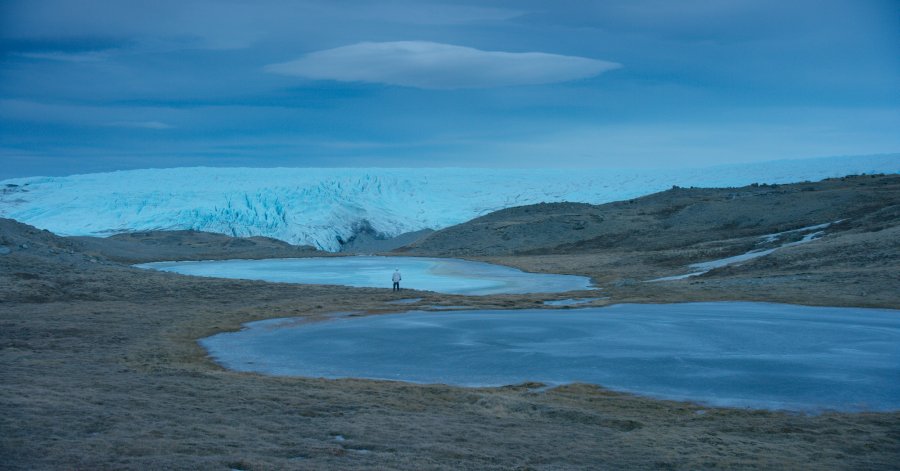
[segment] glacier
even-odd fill
[[[597,204],[637,197],[678,186],[687,187],[730,187],[758,183],[778,184],[866,173],[900,173],[900,154],[791,160],[697,168],[669,169],[521,169],[454,168],[238,168],[204,167],[136,170],[54,177],[28,177],[0,181],[0,217],[10,218],[62,235],[106,236],[126,232],[156,230],[197,230],[240,236],[265,236],[329,251],[337,251],[362,228],[370,228],[384,239],[413,231],[444,228],[504,208],[544,202],[571,201]]]

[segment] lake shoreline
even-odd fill
[[[237,259],[209,261],[171,261],[139,264],[134,267],[178,273],[186,275],[303,284],[321,284],[360,287],[381,288],[386,286],[396,269],[401,279],[399,285],[402,289],[432,291],[450,294],[477,296],[496,294],[534,294],[538,292],[550,294],[593,289],[590,279],[584,276],[525,272],[509,266],[451,258],[363,256],[349,257],[318,257],[245,260]]]
[[[70,240],[18,225],[3,230],[18,249],[0,258],[0,297],[2,357],[4,368],[4,434],[0,446],[8,469],[145,469],[152,468],[335,469],[409,468],[430,469],[498,469],[549,466],[591,470],[599,463],[617,469],[737,467],[847,469],[893,469],[900,450],[900,413],[826,413],[817,416],[728,408],[710,408],[684,402],[654,400],[578,383],[546,390],[535,384],[476,389],[386,381],[279,378],[223,370],[196,341],[216,333],[240,330],[243,323],[280,317],[327,319],[332,312],[354,312],[369,315],[399,311],[393,300],[422,297],[419,305],[489,309],[542,308],[544,300],[596,296],[596,291],[542,295],[496,295],[472,297],[415,291],[276,283],[191,277],[132,268],[82,252]],[[810,290],[810,278],[775,276],[773,283],[735,284],[732,278],[706,275],[690,282],[618,284],[614,280],[632,278],[633,263],[614,272],[595,274],[609,299],[593,301],[595,306],[626,302],[653,303],[728,299],[897,308],[896,298],[875,298],[863,303],[836,284]],[[550,272],[564,265],[583,270],[565,259],[514,259]]]
[[[883,371],[886,364],[900,365],[900,358],[887,347],[900,341],[900,310],[805,307],[770,303],[717,302],[658,305],[624,304],[595,308],[563,309],[465,310],[456,313],[415,310],[373,316],[345,313],[316,321],[293,317],[245,323],[240,331],[215,335],[198,340],[214,361],[228,370],[274,376],[389,380],[420,384],[444,384],[469,388],[490,388],[531,382],[557,386],[582,382],[654,399],[687,401],[712,407],[733,407],[802,413],[899,411],[900,383],[888,380],[900,371]],[[644,371],[638,378],[629,373],[638,366]]]

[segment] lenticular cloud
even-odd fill
[[[588,58],[535,52],[518,53],[482,50],[460,46],[421,41],[402,41],[398,42],[366,42],[310,53],[296,60],[266,66],[269,72],[312,79],[379,83],[427,89],[485,88],[502,86],[543,84],[588,78],[622,66],[617,63]]]

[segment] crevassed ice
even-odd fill
[[[268,236],[296,244],[306,244],[334,252],[365,223],[384,236],[389,237],[426,228],[440,229],[499,209],[542,202],[572,202],[601,203],[632,198],[677,186],[740,186],[756,182],[781,183],[859,173],[900,173],[900,161],[896,155],[769,162],[695,169],[637,170],[585,169],[440,169],[189,168],[140,170],[57,177],[36,177],[5,180],[1,184],[19,186],[0,193],[0,216],[10,218],[64,235],[106,235],[129,231],[191,229],[240,236]]]

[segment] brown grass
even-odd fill
[[[480,469],[896,469],[900,452],[900,413],[802,415],[734,409],[712,409],[686,403],[654,400],[578,384],[543,391],[532,385],[482,389],[376,381],[269,377],[225,371],[209,360],[195,340],[217,332],[238,329],[243,322],[272,317],[303,316],[315,319],[329,312],[360,309],[375,313],[397,308],[384,302],[414,294],[393,295],[388,289],[356,289],[193,278],[106,266],[65,270],[30,262],[14,269],[35,272],[37,279],[1,272],[8,296],[0,304],[0,469]],[[610,290],[613,300],[668,301],[725,298],[724,284],[701,288],[687,283],[683,287],[629,292],[627,286]],[[536,306],[537,296],[496,296],[473,298],[415,292],[425,298],[421,303],[511,308]],[[784,297],[794,296],[790,283]]]

